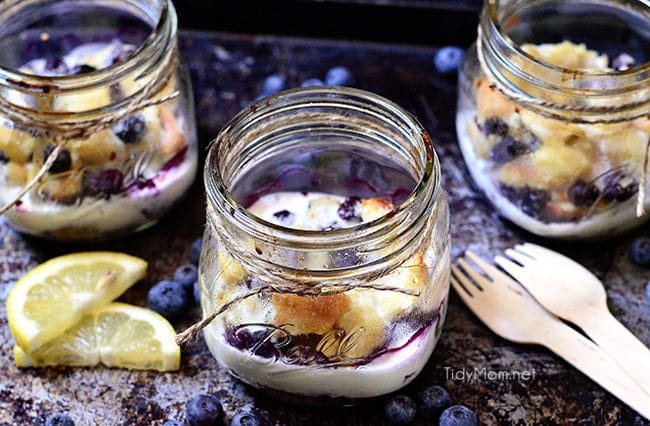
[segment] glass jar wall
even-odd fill
[[[440,168],[430,140],[420,125],[403,109],[373,94],[346,88],[327,87],[286,91],[244,110],[223,129],[209,153],[204,175],[208,196],[208,210],[199,277],[204,315],[224,309],[204,331],[208,346],[221,365],[243,381],[287,399],[315,404],[342,403],[389,393],[409,383],[425,365],[439,337],[447,306],[450,253],[449,215],[446,197],[440,186]]]
[[[461,73],[457,121],[458,138],[467,165],[476,183],[504,217],[529,231],[546,237],[569,238],[601,237],[621,232],[647,220],[650,205],[646,196],[645,212],[640,208],[639,190],[648,191],[644,171],[650,134],[650,35],[647,30],[650,19],[650,6],[644,1],[512,1],[492,0],[487,2],[481,17],[478,41],[469,53]]]
[[[188,75],[178,55],[176,32],[176,14],[168,0],[74,1],[4,1],[0,7],[0,178],[0,207],[18,199],[24,190],[29,189],[4,215],[10,224],[20,231],[41,237],[66,241],[91,241],[119,236],[151,225],[185,193],[195,177],[197,164],[196,136],[191,88]],[[50,156],[44,175],[36,179]]]

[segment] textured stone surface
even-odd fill
[[[277,71],[288,76],[289,85],[297,85],[306,78],[323,76],[330,66],[345,65],[353,72],[357,86],[391,98],[418,116],[435,141],[451,203],[455,257],[468,247],[486,257],[523,239],[541,242],[501,220],[471,184],[459,154],[453,126],[455,110],[455,81],[438,77],[430,63],[435,50],[265,38],[254,38],[186,33],[182,37],[182,50],[189,62],[195,85],[201,140],[204,147],[227,119],[257,96],[264,77]],[[20,236],[0,222],[0,425],[40,423],[54,411],[69,411],[78,424],[161,424],[167,419],[182,419],[185,402],[197,393],[214,392],[221,398],[229,418],[243,406],[252,406],[277,424],[298,425],[383,425],[381,401],[363,407],[320,410],[308,409],[281,404],[244,386],[221,371],[201,340],[193,342],[184,350],[181,372],[166,374],[115,370],[52,368],[19,371],[14,367],[11,352],[13,342],[7,327],[4,301],[13,282],[31,267],[51,257],[89,247],[63,246]],[[445,385],[455,401],[473,408],[484,424],[646,424],[640,417],[550,352],[535,346],[515,345],[493,335],[461,303],[453,293],[441,342],[421,376],[404,391],[411,394],[427,384]],[[613,313],[645,343],[650,345],[650,305],[644,294],[645,283],[650,279],[650,272],[631,265],[627,258],[627,248],[635,235],[648,234],[648,227],[605,243],[544,243],[579,260],[605,281]],[[154,228],[121,241],[97,246],[138,255],[150,261],[150,276],[127,293],[122,300],[144,306],[147,288],[159,279],[171,277],[175,267],[189,259],[191,242],[202,233],[204,198],[199,181],[186,199]],[[471,371],[475,368],[496,371],[535,371],[534,380],[461,380],[446,376],[450,369]],[[199,315],[195,310],[184,320],[174,324],[180,331]],[[431,424],[419,417],[415,425]]]

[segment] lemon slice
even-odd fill
[[[10,329],[18,345],[30,352],[59,336],[80,321],[83,315],[109,303],[136,282],[146,276],[147,264],[144,260],[124,254],[109,252],[88,252],[72,254],[55,258],[34,268],[18,281],[11,291],[7,300],[7,313]]]
[[[38,367],[52,365],[83,366],[95,366],[101,364],[111,367],[165,371],[178,370],[180,363],[180,348],[175,342],[175,330],[163,317],[151,310],[121,303],[112,303],[86,316],[69,331],[31,353],[26,352],[17,345],[14,346],[14,359],[17,367]]]

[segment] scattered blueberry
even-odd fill
[[[301,87],[310,87],[323,86],[324,84],[322,80],[315,78],[310,78],[312,79],[308,79],[302,82]]]
[[[191,249],[191,259],[192,263],[198,266],[200,258],[201,251],[202,245],[202,238],[199,238],[193,242]]]
[[[190,400],[186,405],[186,417],[191,426],[209,426],[216,425],[223,418],[223,409],[219,400],[214,395],[201,394]]]
[[[262,93],[261,91],[262,96],[266,96],[274,94],[283,90],[286,86],[286,79],[284,76],[277,74],[272,74],[267,77],[264,81],[262,87]]]
[[[0,163],[5,164],[9,161],[8,157],[6,155],[3,151],[0,151]]]
[[[636,62],[634,58],[630,55],[626,53],[621,53],[615,57],[612,61],[612,66],[615,70],[619,71],[623,71],[628,69],[634,66]]]
[[[452,46],[442,48],[436,52],[433,62],[436,69],[439,73],[444,75],[453,73],[457,71],[464,57],[464,50],[458,47]]]
[[[117,194],[123,190],[123,185],[124,175],[120,170],[114,169],[105,169],[107,170],[102,170],[91,176],[88,186],[91,193],[95,195],[101,195],[108,196],[112,194]]]
[[[117,47],[113,53],[112,61],[112,65],[114,65],[125,61],[135,50],[134,46],[122,45]]]
[[[146,130],[146,124],[143,116],[138,114],[127,117],[118,123],[113,127],[113,131],[125,144],[133,144],[139,142],[143,137]]]
[[[347,221],[356,220],[361,220],[360,214],[360,210],[361,206],[359,197],[352,196],[348,198],[342,203],[339,206],[337,212],[340,218]]]
[[[49,173],[55,174],[64,172],[70,170],[72,163],[70,152],[66,149],[62,149],[59,153],[57,157],[52,164],[49,169]],[[50,145],[45,148],[44,153],[45,158],[49,157],[52,152],[54,151],[55,147],[54,145]]]
[[[198,281],[196,281],[193,285],[193,296],[196,304],[199,305],[200,305],[201,299],[201,295],[200,286]]]
[[[295,219],[295,215],[289,211],[287,210],[281,210],[273,214],[274,218],[275,218],[286,224],[292,224]]]
[[[191,292],[194,284],[198,278],[198,272],[197,267],[193,264],[186,264],[179,267],[175,270],[174,277],[174,281],[182,284],[188,294]]]
[[[497,117],[490,117],[485,120],[484,125],[484,133],[487,135],[497,135],[503,137],[507,136],[509,130],[509,126],[501,119]]]
[[[637,192],[638,186],[633,179],[626,175],[619,173],[615,173],[607,178],[605,181],[605,187],[603,190],[603,198],[608,201],[614,201],[622,202],[627,200],[633,196]]]
[[[547,204],[550,199],[549,193],[544,190],[531,188],[527,186],[519,188],[515,188],[504,185],[501,185],[501,193],[526,214],[535,218],[540,218],[542,217]]]
[[[440,417],[439,424],[441,426],[475,426],[479,423],[476,415],[473,411],[466,407],[461,405],[455,405],[444,410]]]
[[[45,70],[49,73],[59,76],[63,76],[68,74],[68,67],[62,59],[58,58],[51,58],[53,59],[48,59],[45,65]]]
[[[174,420],[168,420],[162,425],[165,426],[184,426],[184,423]]]
[[[649,303],[650,301],[650,280],[646,285],[645,291],[646,299]]]
[[[530,148],[526,144],[511,137],[506,137],[504,140],[496,144],[492,149],[490,153],[490,158],[494,163],[499,165],[507,163],[517,158],[530,152]]]
[[[60,413],[56,413],[49,416],[46,420],[45,425],[48,426],[74,426],[74,422],[71,417],[66,414]]]
[[[404,425],[410,423],[415,418],[417,409],[415,402],[410,397],[403,395],[398,395],[390,400],[385,406],[385,414],[390,423],[400,425]]]
[[[420,412],[424,416],[428,418],[438,418],[444,409],[450,406],[452,402],[450,396],[446,390],[439,386],[431,386],[420,392],[417,396],[417,400]]]
[[[251,412],[247,411],[243,411],[234,416],[231,421],[230,426],[262,426],[268,423],[257,415]]]
[[[86,64],[82,64],[74,67],[70,70],[69,74],[72,75],[78,75],[85,74],[93,72],[97,70],[95,67]]]
[[[351,72],[346,68],[342,66],[337,66],[332,68],[326,73],[325,78],[325,82],[327,85],[338,86],[349,86],[353,81]]]
[[[579,207],[587,207],[593,205],[597,200],[600,195],[600,191],[594,183],[586,182],[580,179],[579,178],[568,190],[568,198],[573,204]]]
[[[637,239],[631,244],[630,249],[630,257],[633,263],[639,266],[646,267],[650,267],[650,237],[642,237]]]
[[[153,286],[149,291],[147,298],[147,304],[149,308],[157,312],[168,319],[176,318],[185,312],[188,306],[189,302],[188,296],[182,284],[174,281],[161,281]]]

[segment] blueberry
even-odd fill
[[[455,46],[442,47],[437,51],[434,57],[433,62],[436,69],[439,73],[444,75],[453,73],[457,71],[464,57],[464,50]]]
[[[71,417],[66,414],[60,413],[56,413],[49,416],[46,420],[45,425],[48,426],[74,426],[74,422]]]
[[[66,149],[62,149],[59,153],[57,157],[52,164],[49,169],[49,173],[53,174],[60,173],[70,170],[72,163],[70,152]],[[55,147],[54,145],[49,145],[44,149],[44,154],[45,158],[49,157],[52,152],[54,151]]]
[[[450,396],[446,390],[439,386],[431,386],[420,392],[417,396],[417,400],[420,412],[424,416],[428,418],[438,418],[443,410],[450,406],[452,402]]]
[[[301,345],[295,345],[286,352],[285,357],[286,362],[298,365],[307,365],[324,364],[329,362],[329,358],[324,354],[311,346]]]
[[[290,224],[294,222],[295,218],[294,214],[287,210],[281,210],[279,211],[274,213],[273,216],[275,218],[286,224]]]
[[[531,188],[527,186],[519,188],[515,188],[504,185],[501,185],[501,193],[526,214],[535,218],[539,218],[542,216],[550,197],[548,192],[544,190]]]
[[[568,190],[568,198],[573,204],[579,207],[587,207],[593,205],[597,200],[600,195],[600,191],[594,183],[586,182],[580,179],[579,178]]]
[[[125,118],[113,127],[113,131],[125,144],[133,144],[142,140],[146,130],[146,126],[144,118],[142,115],[137,114]]]
[[[650,301],[650,280],[646,285],[645,291],[646,299],[649,303]]]
[[[90,192],[94,195],[102,195],[107,196],[111,194],[117,194],[123,190],[123,184],[124,176],[120,170],[114,169],[106,169],[98,172],[91,176],[88,185]]]
[[[191,426],[210,426],[218,424],[223,416],[223,409],[219,400],[219,399],[212,395],[202,394],[190,400],[186,405],[186,417]]]
[[[626,53],[621,53],[615,57],[612,61],[612,66],[615,70],[619,71],[623,71],[628,69],[634,66],[636,62],[634,58],[630,55]]]
[[[386,417],[391,424],[404,425],[410,423],[415,418],[417,409],[414,401],[410,397],[403,395],[398,395],[386,403],[385,408],[385,413]]]
[[[268,423],[263,419],[257,415],[251,412],[247,411],[243,411],[234,416],[230,423],[230,426],[262,426]]]
[[[644,267],[650,267],[650,237],[642,237],[637,239],[631,244],[629,254],[630,252],[630,258],[634,264]]]
[[[262,90],[261,95],[266,96],[271,95],[281,91],[286,87],[286,79],[284,76],[277,74],[272,74],[267,77],[264,81],[262,86]]]
[[[162,425],[165,426],[184,426],[184,423],[174,420],[168,420]]]
[[[174,281],[161,281],[153,286],[149,291],[147,298],[147,303],[148,307],[162,315],[169,320],[177,317],[184,313],[187,309],[189,304],[189,298],[182,284]]]
[[[323,86],[324,84],[322,80],[315,78],[310,78],[312,79],[308,79],[302,82],[301,87],[310,87]]]
[[[174,277],[174,281],[182,284],[188,294],[191,292],[194,284],[198,278],[198,272],[197,267],[193,264],[186,264],[179,267],[175,270]]]
[[[199,305],[200,305],[201,299],[201,295],[200,286],[198,281],[196,281],[193,285],[193,296],[196,304]]]
[[[268,331],[264,330],[259,330],[252,333],[246,329],[230,329],[226,331],[226,339],[229,344],[234,347],[241,350],[253,350],[255,355],[266,358],[271,358],[279,356],[279,351],[271,341],[267,340]]]
[[[627,184],[621,183],[622,178],[621,180],[612,182],[607,185],[603,191],[603,198],[608,201],[617,201],[622,202],[630,199],[637,192],[638,188],[633,182],[628,182]]]
[[[499,165],[507,163],[517,158],[530,152],[528,145],[511,137],[506,137],[504,140],[496,144],[492,149],[490,153],[490,158],[495,164]]]
[[[439,424],[441,426],[476,426],[478,423],[477,417],[475,413],[467,407],[460,405],[455,405],[444,410],[440,417]]]
[[[202,245],[202,238],[197,238],[193,243],[191,249],[191,259],[192,263],[198,266],[200,258],[201,251]]]
[[[483,130],[486,135],[497,135],[503,137],[507,136],[509,130],[509,126],[501,119],[497,117],[491,117],[486,119],[483,126]]]
[[[359,197],[352,196],[348,198],[342,203],[339,206],[337,213],[340,218],[347,221],[356,220],[360,221],[361,219],[360,213],[361,207],[360,201]]]
[[[9,160],[5,153],[2,151],[0,151],[0,162],[1,164],[5,164],[8,163]]]
[[[93,72],[97,70],[95,67],[86,64],[82,64],[74,67],[69,71],[69,75],[78,75],[85,74]]]
[[[351,72],[346,68],[342,66],[337,66],[332,68],[326,73],[325,78],[325,82],[327,85],[338,86],[347,86],[351,85],[353,81]]]
[[[113,51],[112,61],[112,65],[114,65],[123,62],[129,58],[129,57],[136,49],[132,46],[126,45],[121,45]]]
[[[68,67],[62,59],[58,58],[51,58],[46,61],[45,67],[45,71],[49,74],[53,74],[59,76],[63,76],[68,74]]]

